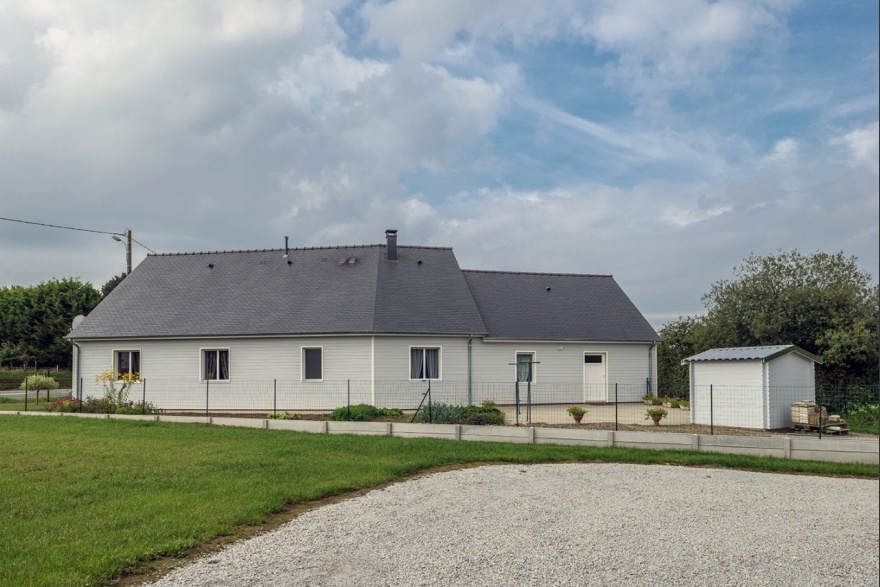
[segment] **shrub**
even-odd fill
[[[845,412],[845,416],[848,427],[857,432],[878,434],[878,417],[880,417],[880,405],[868,403],[859,403],[861,404],[850,405]]]
[[[503,412],[495,406],[493,401],[485,402],[480,406],[466,406],[462,411],[462,418],[461,423],[471,425],[504,425],[505,420],[505,416]]]
[[[651,404],[655,406],[662,406],[663,404],[663,399],[661,398],[652,398],[651,400]]]
[[[379,410],[374,406],[367,404],[357,404],[349,406],[343,406],[332,411],[329,417],[330,421],[369,421],[379,417]]]
[[[147,415],[161,413],[161,411],[150,402],[133,402],[129,401],[127,404],[120,406],[116,406],[115,414],[132,415]]]
[[[378,408],[378,415],[381,417],[394,417],[403,415],[403,410],[396,408]]]
[[[283,420],[300,420],[299,416],[295,413],[285,412],[277,412],[275,413],[270,413],[266,415],[266,419]]]
[[[67,413],[80,411],[80,401],[72,396],[65,396],[54,401],[49,408],[49,411]]]
[[[479,406],[470,405],[468,406],[452,405],[441,403],[434,403],[429,406],[423,406],[415,420],[424,423],[482,425],[504,425],[505,417],[503,412],[497,408],[493,400],[486,400]]]
[[[424,423],[447,424],[456,424],[461,423],[463,415],[463,410],[462,406],[445,404],[446,403],[433,403],[428,405],[423,405],[416,419],[418,421]]]
[[[22,382],[19,388],[23,390],[28,389],[26,390],[36,391],[38,397],[41,390],[47,390],[47,401],[48,399],[48,392],[58,388],[58,383],[51,377],[44,375],[35,374],[33,375],[28,375]]]

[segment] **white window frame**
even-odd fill
[[[306,382],[319,383],[324,381],[324,348],[320,345],[313,345],[309,346],[301,346],[300,349],[301,375],[301,381]],[[321,353],[321,378],[306,379],[306,361],[305,356],[307,350],[319,350]]]
[[[514,381],[518,381],[518,359],[519,355],[531,355],[531,383],[537,383],[537,355],[536,351],[530,350],[521,350],[519,351],[515,351],[514,360]],[[525,381],[520,383],[526,383]]]
[[[231,374],[232,368],[231,363],[232,355],[230,347],[200,347],[198,360],[199,366],[199,379],[202,383],[206,382],[217,383],[229,383],[231,380]],[[229,378],[227,379],[207,379],[205,369],[205,352],[212,352],[225,351],[228,353],[228,366],[227,366]],[[219,364],[219,354],[218,356],[218,366]]]
[[[142,351],[138,348],[121,348],[112,350],[112,370],[118,374],[118,379],[121,379],[122,373],[118,371],[118,353],[138,353],[139,371],[135,372],[139,375],[135,381],[139,382],[141,379],[141,375],[143,371],[142,356]],[[129,356],[129,364],[131,364],[131,359]]]
[[[410,345],[408,349],[407,358],[407,372],[409,381],[438,381],[442,380],[442,355],[443,357],[442,345]],[[421,350],[438,350],[438,376],[435,378],[412,378],[412,349]],[[425,361],[426,355],[423,355],[423,362]]]

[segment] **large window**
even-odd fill
[[[440,348],[411,348],[411,366],[410,375],[411,379],[440,379]]]
[[[140,372],[140,351],[124,350],[126,351],[115,351],[115,358],[114,362],[116,372],[120,378],[124,375],[133,374],[138,375]]]
[[[534,382],[534,353],[516,353],[516,377],[518,382]]]
[[[215,350],[203,350],[203,380],[229,381],[229,350]]]
[[[302,358],[303,364],[303,380],[323,380],[322,355],[322,348],[303,348],[303,354]]]

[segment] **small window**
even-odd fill
[[[440,379],[440,348],[411,348],[411,379],[418,379],[422,380],[429,379]]]
[[[584,362],[588,364],[600,364],[603,362],[602,359],[602,355],[585,355],[585,360]]]
[[[229,381],[229,350],[203,350],[203,380]]]
[[[323,380],[322,369],[322,348],[303,348],[303,376],[304,380]]]
[[[516,377],[518,382],[534,382],[533,374],[534,374],[533,366],[534,360],[534,353],[516,353]]]
[[[115,351],[115,369],[120,379],[125,375],[136,375],[135,379],[139,379],[140,369],[140,351]]]

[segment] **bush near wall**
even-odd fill
[[[26,376],[37,374],[51,377],[58,382],[58,387],[62,389],[68,389],[72,388],[72,375],[71,371],[38,370],[34,371],[12,370],[0,370],[0,391],[18,390]]]

